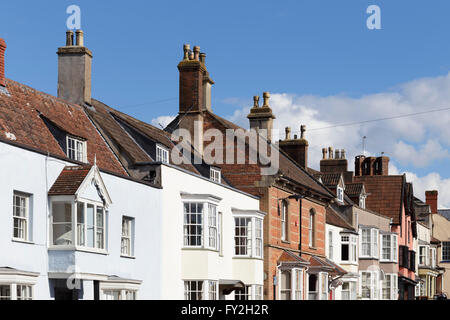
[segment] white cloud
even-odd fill
[[[292,127],[292,134],[298,134],[301,123],[307,125],[307,138],[310,143],[310,167],[318,168],[322,148],[331,146],[335,149],[346,149],[349,160],[362,152],[362,137],[366,136],[367,153],[377,156],[383,152],[387,155],[395,158],[403,165],[411,165],[417,167],[424,167],[431,164],[436,160],[444,159],[449,157],[450,135],[450,111],[444,111],[403,118],[317,130],[337,124],[345,124],[389,117],[449,107],[450,95],[450,72],[446,75],[433,78],[425,78],[412,81],[398,86],[386,92],[367,95],[356,98],[341,95],[321,97],[321,96],[272,93],[270,104],[276,117],[274,127],[280,129],[280,133],[284,138],[284,128],[288,126]],[[248,128],[248,122],[247,117],[250,105],[244,107],[240,103],[240,108],[228,119]]]
[[[164,128],[177,117],[173,116],[161,116],[155,119],[152,119],[151,124],[156,127],[159,128]]]

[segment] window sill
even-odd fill
[[[281,243],[286,244],[291,244],[291,242],[287,240],[281,240]]]
[[[313,250],[317,250],[317,248],[312,246],[309,246],[309,249]]]
[[[216,253],[220,254],[219,253],[219,251],[215,249],[200,247],[183,247],[182,250],[185,251],[208,251]]]
[[[245,256],[233,256],[233,259],[242,260],[240,259],[247,260],[259,260],[263,261],[265,259],[257,257]]]
[[[137,258],[134,256],[121,255],[120,257],[126,259],[130,259],[134,260]]]
[[[109,255],[109,253],[105,250],[101,250],[97,249],[80,247],[74,246],[51,246],[47,249],[50,251],[73,251],[90,253],[102,255]]]
[[[35,243],[30,241],[20,239],[16,239],[14,238],[13,237],[12,242],[25,244],[34,245],[35,245]]]

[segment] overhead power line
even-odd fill
[[[450,106],[446,108],[436,109],[419,112],[407,114],[393,116],[381,118],[362,121],[345,123],[316,128],[309,129],[308,131],[313,131],[329,129],[339,127],[345,127],[358,125],[375,122],[403,118],[409,117],[426,114],[439,112],[446,111],[450,110]],[[300,131],[296,131],[292,133],[300,133]]]
[[[179,98],[171,98],[167,99],[155,101],[143,103],[132,105],[131,105],[120,107],[120,109],[127,109],[139,107],[149,105],[157,104],[166,102],[173,101],[177,100]]]

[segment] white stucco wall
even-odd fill
[[[231,208],[237,208],[243,210],[259,210],[259,200],[255,198],[206,179],[200,178],[168,166],[162,166],[163,208],[162,232],[163,236],[162,250],[165,255],[161,262],[162,280],[164,284],[162,288],[162,299],[184,299],[184,280],[239,280],[248,285],[263,285],[263,259],[251,259],[233,258],[234,248],[234,220]],[[209,194],[222,198],[218,205],[217,212],[221,212],[223,216],[223,256],[219,256],[218,252],[201,249],[183,249],[183,200],[180,194],[181,192],[193,194]]]
[[[100,173],[113,202],[109,208],[107,248],[107,255],[84,252],[49,252],[52,259],[52,268],[66,268],[72,261],[76,261],[78,272],[105,275],[111,275],[143,281],[139,293],[139,299],[156,299],[160,297],[161,287],[160,275],[161,239],[161,190],[105,173]],[[21,270],[40,273],[34,291],[36,299],[51,299],[48,277],[49,263],[48,241],[49,241],[47,193],[64,167],[72,164],[56,159],[48,158],[43,155],[0,142],[0,176],[2,180],[0,184],[0,242],[1,245],[0,267],[9,267]],[[31,243],[21,243],[12,241],[13,223],[13,190],[32,194],[32,208]],[[135,217],[135,259],[124,258],[120,257],[122,215]],[[93,296],[90,292],[91,283],[86,282],[85,297]]]

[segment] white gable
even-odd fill
[[[83,182],[80,186],[76,194],[77,198],[81,198],[87,200],[104,203],[105,207],[108,207],[112,202],[108,192],[99,171],[97,166],[93,166]]]

